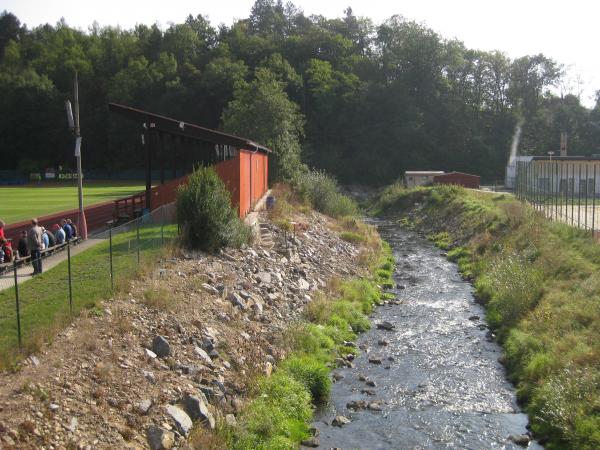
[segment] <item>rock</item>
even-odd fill
[[[339,373],[336,372],[332,373],[332,379],[336,382],[344,378],[344,375],[343,375]]]
[[[154,384],[155,382],[156,384],[156,379],[153,372],[142,370],[142,373],[145,378],[150,382]]]
[[[383,340],[378,340],[378,345],[383,346],[387,346],[389,345],[389,341],[385,340],[381,339]]]
[[[155,425],[150,425],[147,429],[146,433],[149,446],[152,450],[163,450],[172,449],[174,442],[174,434],[159,427]]]
[[[162,336],[158,335],[153,339],[152,346],[152,351],[159,357],[164,357],[169,356],[171,351],[170,346],[167,340]]]
[[[376,365],[380,365],[382,362],[381,358],[375,357],[371,357],[368,359],[369,363],[371,363]]]
[[[385,321],[383,322],[381,322],[376,325],[377,329],[382,329],[387,331],[391,331],[395,329],[395,325],[389,322]]]
[[[320,446],[320,441],[318,437],[317,436],[313,436],[309,438],[302,441],[301,440],[301,445],[307,447],[315,448]]]
[[[366,395],[373,396],[376,394],[375,390],[371,389],[363,389],[362,388],[361,393]]]
[[[368,377],[363,374],[359,374],[358,379],[360,380],[358,381],[363,381],[363,382],[368,380]]]
[[[69,425],[68,430],[73,433],[75,432],[78,426],[78,420],[76,417],[72,417]]]
[[[268,377],[270,377],[272,373],[273,369],[273,364],[272,366],[271,362],[266,362],[265,367],[265,375]]]
[[[209,411],[205,402],[204,399],[191,395],[186,395],[183,400],[183,404],[186,412],[193,421],[197,421],[198,420],[204,423],[211,429],[215,429],[215,420],[213,416]]]
[[[368,404],[368,409],[374,411],[382,411],[381,401],[373,401]]]
[[[211,294],[218,295],[220,294],[219,290],[213,286],[207,283],[202,283],[202,287],[206,292]]]
[[[237,421],[235,415],[233,414],[227,414],[225,417],[225,421],[227,425],[233,427],[237,425]]]
[[[182,435],[187,436],[192,428],[193,424],[191,418],[180,408],[176,406],[171,405],[167,405],[166,410],[167,414],[172,418],[175,423],[178,430]]]
[[[366,383],[366,385],[372,387],[376,387],[376,385],[375,381],[371,380],[367,380]]]
[[[357,410],[364,409],[368,406],[365,400],[354,400],[347,403],[346,406],[349,409]]]
[[[29,360],[32,366],[35,367],[39,366],[40,362],[38,358],[34,355],[31,355],[29,358]]]
[[[475,315],[468,317],[468,320],[473,321],[475,321],[480,320],[480,316]]]
[[[157,358],[156,352],[155,354],[152,350],[146,349],[145,348],[145,353],[149,358],[153,359]]]
[[[507,439],[518,445],[523,447],[527,447],[529,445],[530,439],[528,435],[524,434],[519,434],[521,435],[510,435]]]
[[[347,424],[351,423],[351,420],[344,416],[340,415],[338,415],[333,419],[332,424],[333,426],[342,427]]]
[[[152,401],[149,399],[144,399],[137,403],[136,406],[137,409],[140,414],[144,415],[148,414],[149,410],[150,409],[152,405]]]
[[[298,281],[298,288],[301,290],[308,290],[310,289],[310,285],[305,279],[301,278]]]
[[[246,309],[246,303],[242,297],[238,294],[234,292],[232,292],[228,295],[228,299],[233,305],[242,309]]]
[[[267,272],[262,271],[257,273],[257,278],[261,283],[266,284],[271,284],[272,279],[271,274]]]
[[[49,406],[50,411],[55,412],[59,409],[59,405],[55,404],[56,403],[51,403]]]
[[[199,347],[195,346],[194,348],[194,352],[208,365],[212,365],[212,360],[206,351]]]

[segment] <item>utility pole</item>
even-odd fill
[[[83,239],[87,239],[87,226],[83,202],[83,178],[81,160],[81,141],[82,141],[80,129],[79,110],[78,75],[75,71],[74,86],[74,115],[70,103],[67,99],[66,106],[69,125],[75,135],[75,154],[77,165],[78,197],[79,204],[78,225],[78,233]]]

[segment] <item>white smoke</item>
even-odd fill
[[[511,146],[510,155],[508,163],[509,166],[513,166],[515,164],[515,160],[517,155],[518,146],[520,139],[522,131],[522,127],[524,123],[524,119],[520,118],[516,125],[515,131],[513,135]]]

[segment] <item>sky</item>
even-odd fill
[[[600,58],[597,53],[600,40],[600,2],[596,0],[504,0],[500,1],[478,0],[297,0],[293,3],[302,9],[306,15],[319,14],[330,18],[342,16],[345,8],[351,6],[355,15],[369,17],[377,24],[396,14],[424,24],[446,38],[456,38],[464,42],[467,47],[485,50],[500,50],[512,58],[541,53],[563,64],[569,75],[562,85],[556,88],[557,93],[571,93],[580,96],[582,103],[589,107],[593,106],[595,90],[600,90]],[[63,17],[69,25],[86,30],[95,20],[101,25],[118,25],[129,29],[138,23],[152,24],[158,22],[164,29],[172,22],[181,23],[189,13],[207,15],[214,27],[222,23],[229,25],[236,19],[248,17],[254,0],[93,0],[0,0],[0,11],[9,10],[30,28],[45,23],[54,24]]]

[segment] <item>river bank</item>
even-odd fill
[[[381,194],[373,208],[380,214],[394,217],[426,236],[446,252],[449,259],[457,262],[463,277],[473,282],[478,300],[485,306],[487,321],[504,351],[501,360],[507,369],[510,379],[517,387],[517,397],[529,416],[532,430],[546,448],[596,449],[600,447],[600,339],[600,297],[597,288],[600,284],[600,248],[589,234],[562,224],[550,222],[527,206],[516,201],[509,195],[477,192],[455,187],[441,186],[408,190],[394,184]]]
[[[502,349],[493,341],[485,320],[484,308],[474,300],[472,287],[460,277],[455,264],[448,261],[430,242],[403,228],[395,221],[379,221],[378,228],[381,235],[390,245],[397,262],[394,278],[396,286],[392,291],[397,300],[377,308],[371,316],[372,323],[381,325],[361,335],[357,343],[363,352],[354,360],[354,367],[335,370],[331,404],[318,413],[314,425],[320,432],[320,443],[323,448],[359,448],[378,449],[401,448],[521,448],[516,442],[535,450],[543,448],[528,437],[527,418],[517,405],[514,388],[506,378],[505,370],[498,361]],[[331,425],[339,414],[349,419],[350,423]],[[394,329],[384,328],[381,324],[390,324]]]
[[[241,426],[240,436],[246,436],[252,401],[263,378],[282,380],[269,376],[290,353],[289,328],[300,323],[305,307],[317,299],[319,292],[334,292],[344,286],[340,281],[366,276],[374,254],[367,244],[369,237],[359,233],[360,225],[348,221],[345,225],[304,207],[303,212],[291,211],[285,219],[295,224],[291,232],[264,213],[260,216],[262,240],[240,250],[228,249],[218,255],[186,252],[165,255],[156,266],[149,267],[99,307],[84,314],[27,362],[18,373],[0,374],[0,448],[96,449],[131,448],[223,448],[229,441],[219,430],[229,433]],[[288,436],[292,441],[306,436],[303,421],[296,436]],[[310,398],[302,395],[310,414]],[[258,432],[273,431],[262,428]]]

